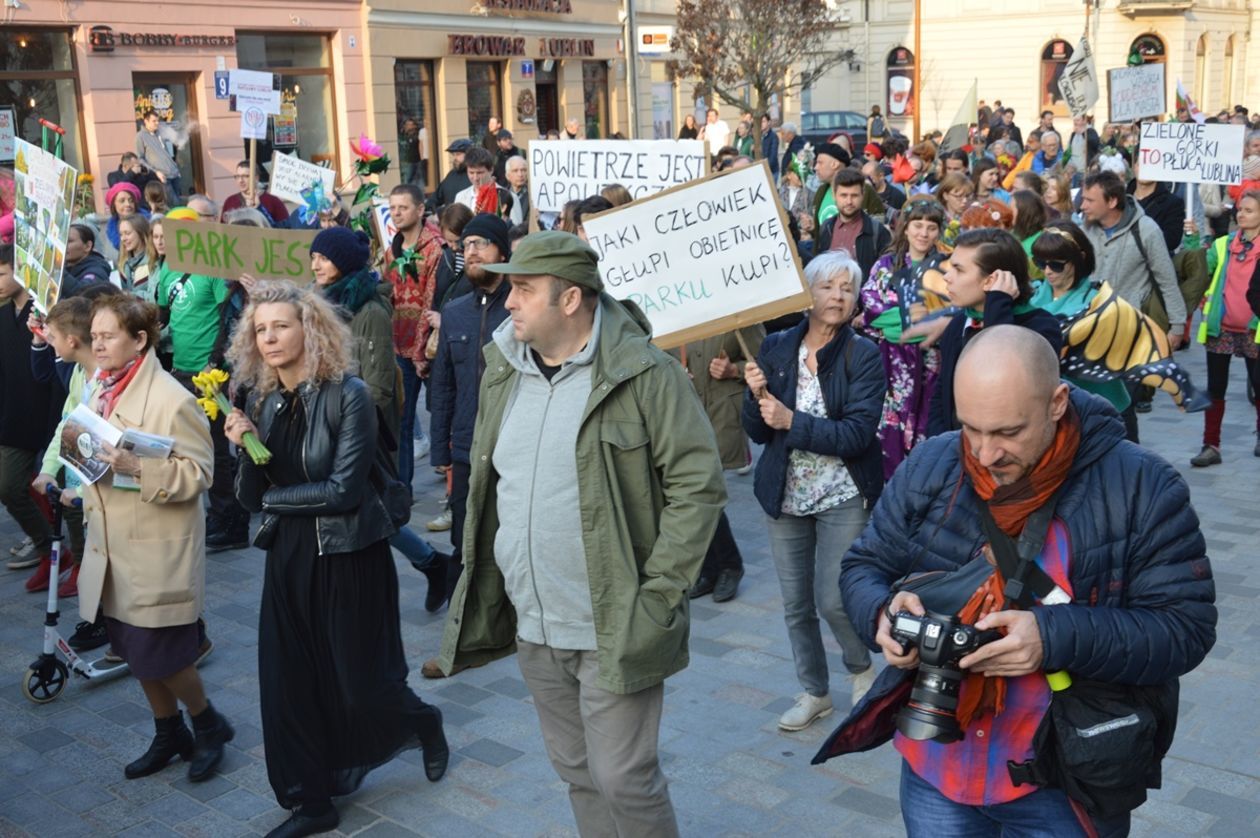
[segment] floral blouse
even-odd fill
[[[840,457],[795,449],[791,449],[789,458],[782,513],[798,516],[809,516],[823,512],[857,496],[859,491]],[[807,365],[808,349],[802,340],[798,357],[798,376],[796,409],[814,417],[828,418],[819,380]]]

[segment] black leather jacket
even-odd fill
[[[309,482],[284,486],[272,485],[263,466],[256,466],[246,452],[241,453],[236,482],[236,496],[245,509],[263,513],[263,522],[253,543],[264,550],[271,546],[280,515],[315,517],[320,555],[352,552],[394,535],[397,531],[369,477],[378,441],[377,410],[362,379],[348,375],[341,384],[340,406],[330,406],[326,402],[331,385],[306,382],[298,388],[307,416],[302,460]],[[258,427],[260,439],[270,448],[277,446],[273,434],[275,421],[287,403],[278,390],[260,398],[252,395],[246,410]]]

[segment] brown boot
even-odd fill
[[[425,661],[421,668],[421,673],[423,677],[430,679],[440,679],[455,675],[470,667],[465,664],[454,664],[450,672],[445,672],[441,667],[436,657]]]

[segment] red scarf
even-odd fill
[[[475,195],[475,213],[479,214],[484,213],[499,215],[498,188],[497,183],[492,181],[477,188]]]
[[[983,467],[973,453],[964,433],[960,435],[965,470],[978,496],[987,503],[998,527],[1013,539],[1021,533],[1029,516],[1048,501],[1064,482],[1074,461],[1080,442],[1080,428],[1078,416],[1069,404],[1068,411],[1058,423],[1053,441],[1031,472],[1013,484],[998,487],[989,471]],[[969,673],[961,690],[957,716],[959,723],[965,728],[972,718],[987,712],[998,714],[1003,711],[1006,682],[1004,678]],[[994,571],[959,612],[959,620],[965,624],[973,624],[986,614],[1003,609],[1005,580],[992,553],[991,546],[985,545],[985,554]]]
[[[106,419],[110,417],[115,408],[118,401],[126,388],[138,372],[146,356],[140,355],[130,361],[121,369],[111,373],[104,370],[98,370],[97,378],[100,383],[100,388],[97,395],[97,404],[101,416]]]

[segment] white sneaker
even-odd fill
[[[833,709],[832,701],[829,695],[821,697],[815,697],[806,692],[798,696],[794,706],[781,715],[777,725],[781,729],[791,731],[799,731],[809,726],[815,720],[829,715]]]
[[[12,556],[7,563],[7,568],[11,570],[18,570],[30,568],[40,563],[41,557],[36,551],[30,539],[26,538],[23,542],[10,550]]]
[[[851,677],[851,693],[852,707],[856,707],[857,705],[872,687],[876,678],[876,667],[872,664],[868,669],[860,673],[853,674]]]
[[[16,545],[10,548],[9,552],[13,555],[17,555],[21,553],[26,552],[29,547],[31,547],[33,542],[29,536],[24,536],[22,540]]]
[[[452,516],[452,512],[449,507],[436,518],[426,523],[426,529],[432,532],[438,532],[450,530],[453,522]]]

